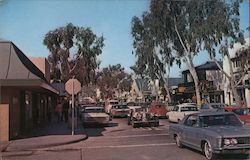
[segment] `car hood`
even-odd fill
[[[87,117],[107,117],[109,116],[105,113],[85,113],[84,116]]]
[[[212,127],[207,127],[206,129],[216,133],[223,137],[236,137],[234,136],[241,137],[248,136],[249,138],[250,134],[250,127],[246,126],[210,126]]]

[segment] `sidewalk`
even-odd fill
[[[81,126],[79,122],[78,128],[75,129],[75,135],[71,136],[71,128],[68,128],[68,123],[62,122],[58,122],[54,119],[49,123],[39,128],[36,128],[32,131],[24,135],[18,137],[22,139],[13,140],[5,143],[0,143],[0,152],[9,152],[20,151],[31,150],[40,148],[44,148],[75,143],[87,139],[87,136],[84,131],[83,127]]]

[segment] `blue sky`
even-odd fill
[[[99,36],[103,35],[105,38],[105,46],[102,55],[98,58],[102,61],[101,66],[102,67],[108,66],[110,64],[114,64],[121,63],[128,71],[130,66],[134,64],[136,58],[132,54],[132,38],[130,33],[131,31],[131,20],[133,16],[140,16],[144,11],[148,10],[149,4],[150,1],[146,0],[68,0],[6,0],[0,7],[0,37],[6,40],[13,41],[27,56],[42,57],[40,56],[47,57],[49,53],[46,47],[42,44],[44,36],[47,32],[70,22],[77,26],[90,27]],[[245,30],[246,27],[249,26],[249,4],[248,0],[245,0],[241,7],[240,14],[241,12],[241,28]],[[208,60],[207,56],[204,54],[195,58],[195,64],[200,64]],[[179,77],[181,69],[176,66],[174,66],[171,71],[171,77]],[[246,31],[245,35],[249,37],[249,35]]]

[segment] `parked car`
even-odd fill
[[[218,154],[250,154],[250,128],[243,125],[239,119],[234,113],[226,112],[201,112],[199,113],[191,114],[186,116],[180,123],[176,124],[171,124],[169,128],[170,132],[170,136],[176,141],[177,146],[181,148],[184,145],[195,149],[203,152],[208,160],[212,160],[216,158]]]
[[[147,109],[140,106],[130,106],[129,109],[130,109],[128,117],[128,125],[132,125],[133,127],[133,128],[146,125],[149,126],[155,126],[155,127],[159,126],[159,121],[158,117],[153,114],[148,112]]]
[[[109,100],[105,101],[105,112],[109,114],[110,114],[111,109],[113,105],[119,104],[119,101],[117,100]]]
[[[128,104],[115,104],[114,106],[113,104],[110,112],[110,116],[113,118],[114,117],[127,117],[128,113],[129,113],[129,109],[127,105]]]
[[[203,112],[207,112],[205,111],[211,112],[211,111],[215,112],[220,111],[224,111],[224,109],[226,106],[226,104],[220,103],[205,103],[201,105],[200,111]]]
[[[102,107],[95,106],[95,107],[93,106],[89,106],[91,107],[86,107],[81,111],[82,119],[83,124],[87,125],[88,124],[94,124],[109,125],[110,120],[111,120],[109,115],[105,113],[104,108]]]
[[[161,102],[152,102],[149,108],[149,112],[160,118],[166,118],[166,113],[168,112],[167,105]]]
[[[250,108],[244,107],[237,107],[233,106],[229,106],[224,108],[226,112],[233,112],[238,115],[241,121],[247,124],[250,124]]]
[[[181,121],[184,117],[186,115],[187,115],[198,112],[198,110],[197,106],[192,105],[188,104],[179,104],[181,105],[177,105],[173,108],[174,109],[166,114],[166,115],[169,120],[169,122],[177,122]]]

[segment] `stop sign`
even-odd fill
[[[74,94],[74,95],[80,92],[81,88],[81,83],[76,79],[70,79],[66,82],[65,87],[65,89],[70,95]]]

